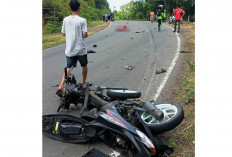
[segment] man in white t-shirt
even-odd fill
[[[88,64],[87,53],[87,48],[83,38],[88,38],[87,28],[87,24],[86,19],[83,18],[79,16],[80,8],[80,3],[76,0],[71,0],[69,4],[70,7],[72,11],[72,15],[68,16],[64,18],[62,27],[62,31],[61,31],[63,36],[66,36],[66,47],[65,51],[67,62],[67,74],[69,74],[71,67],[76,67],[77,60],[78,61],[79,61],[82,68],[83,85],[86,81],[88,68],[87,65]],[[63,93],[63,89],[65,78],[64,80],[65,74],[63,73],[62,79],[59,87],[57,93],[58,95]]]

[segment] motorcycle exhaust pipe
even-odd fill
[[[162,120],[164,117],[164,113],[160,110],[154,105],[148,101],[143,104],[143,108],[147,110],[147,112],[158,120]]]

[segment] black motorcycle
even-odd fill
[[[127,151],[129,155],[134,157],[161,156],[165,154],[167,156],[174,151],[156,137],[154,136],[174,128],[182,122],[184,115],[182,107],[179,104],[163,103],[156,104],[151,102],[144,102],[139,99],[141,93],[136,91],[132,91],[125,88],[115,87],[94,86],[90,83],[82,84],[77,84],[74,75],[70,73],[69,75],[65,74],[65,91],[61,96],[61,102],[57,111],[64,110],[68,110],[71,103],[75,104],[82,103],[83,105],[79,117],[61,114],[47,115],[43,115],[43,133],[52,138],[61,141],[71,143],[83,143],[89,141],[93,138],[98,137],[110,145]]]

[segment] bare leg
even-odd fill
[[[65,79],[65,73],[63,73],[62,78],[60,85],[58,89],[62,89],[64,85]],[[70,72],[70,68],[67,68],[67,76]]]
[[[87,83],[86,82],[87,75],[88,69],[87,64],[86,66],[82,68],[82,74],[83,80],[83,84]]]

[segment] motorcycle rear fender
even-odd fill
[[[146,148],[145,148],[143,144],[138,137],[134,137],[130,132],[124,129],[123,130],[124,134],[129,138],[136,148],[138,152],[139,153],[136,153],[135,157],[142,157],[140,156],[146,157],[150,156],[150,154]]]
[[[142,142],[140,141],[139,137],[134,136],[134,135],[127,130],[126,129],[122,129],[123,132],[122,132],[118,130],[113,129],[101,123],[100,123],[96,122],[98,123],[86,124],[86,126],[97,127],[99,127],[103,129],[110,130],[114,132],[118,132],[117,133],[122,135],[128,137],[132,143],[136,148],[138,152],[136,153],[136,157],[141,157],[141,156],[145,157],[149,156],[150,153],[148,151],[144,146]],[[100,132],[98,136],[102,136],[103,131],[101,134]],[[105,137],[101,137],[105,140],[107,140],[103,138]]]

